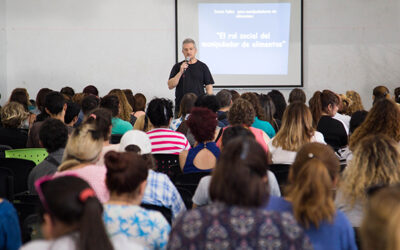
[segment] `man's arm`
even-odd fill
[[[208,95],[212,95],[213,93],[213,85],[212,84],[208,84],[207,86],[206,84],[206,92]]]
[[[178,84],[180,79],[184,72],[184,71],[188,66],[189,65],[185,62],[183,62],[180,67],[180,69],[178,73],[173,77],[168,80],[168,88],[171,89],[175,88]]]

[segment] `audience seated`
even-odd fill
[[[275,109],[276,111],[274,115],[274,118],[280,121],[281,121],[283,116],[284,110],[285,110],[287,105],[285,99],[283,95],[280,91],[276,90],[272,90],[267,94],[272,100],[275,106]]]
[[[96,96],[92,95],[88,95],[84,97],[81,104],[81,108],[82,110],[83,116],[87,116],[91,111],[99,107],[100,103],[100,99]],[[84,117],[82,117],[82,119],[83,121]]]
[[[126,151],[132,151],[141,155],[145,161],[148,171],[147,183],[144,195],[142,199],[142,203],[155,205],[165,207],[172,211],[172,219],[175,220],[180,213],[186,211],[184,203],[178,191],[167,175],[154,171],[156,167],[154,161],[155,161],[151,153],[151,143],[148,135],[142,131],[134,130],[124,134],[119,145],[119,151],[123,152]]]
[[[223,124],[224,126],[225,127],[229,125],[228,119],[227,118],[228,112],[232,104],[232,95],[230,91],[225,89],[221,89],[216,95],[218,101],[220,106],[219,110],[217,111],[218,121],[220,121],[220,124]]]
[[[173,227],[168,244],[168,249],[205,249],[209,248],[222,249],[238,249],[243,247],[254,249],[271,249],[279,245],[281,249],[313,249],[303,230],[297,224],[291,214],[264,211],[261,207],[268,202],[268,189],[266,185],[267,179],[266,171],[268,166],[267,155],[261,146],[254,140],[235,138],[224,149],[213,173],[210,188],[211,198],[214,202],[212,204],[189,211],[179,218]]]
[[[43,161],[33,168],[29,174],[28,181],[28,188],[31,194],[36,194],[35,186],[34,185],[35,181],[44,176],[48,175],[52,175],[56,172],[58,167],[62,162],[63,155],[64,151],[68,138],[68,132],[67,128],[63,122],[53,118],[49,118],[45,120],[40,129],[39,136],[40,142],[49,154]]]
[[[49,117],[57,119],[64,122],[65,112],[67,108],[67,105],[63,96],[63,95],[58,92],[53,91],[47,94],[45,98],[44,110],[49,116]],[[39,137],[39,132],[42,125],[44,121],[38,121],[33,124],[34,125],[30,128],[27,143],[27,148],[41,148]]]
[[[370,110],[367,115],[365,119],[361,124],[354,132],[351,136],[349,142],[349,148],[353,151],[358,143],[365,137],[372,134],[384,134],[395,140],[396,142],[400,142],[400,111],[395,103],[391,100],[384,98],[381,100],[376,102]]]
[[[364,110],[363,104],[362,103],[361,98],[358,92],[351,90],[350,91],[346,91],[346,97],[351,100],[351,103],[348,108],[348,112],[347,114],[351,116],[356,112],[359,111]]]
[[[133,111],[134,116],[137,118],[145,114],[146,103],[147,101],[145,96],[141,93],[137,93],[134,95],[135,101],[135,107]]]
[[[239,92],[236,92],[238,91],[231,89],[233,90],[229,90],[232,96],[232,101],[233,103],[236,99],[240,98],[240,96]]]
[[[66,86],[67,87],[63,87],[60,91],[60,93],[64,95],[64,98],[70,100],[68,101],[72,101],[72,98],[75,94],[75,92],[73,88]]]
[[[374,104],[378,101],[382,99],[390,99],[390,93],[389,89],[385,86],[378,86],[373,89],[373,104]]]
[[[268,147],[267,145],[270,140],[267,134],[263,131],[259,129],[250,126],[254,123],[255,111],[251,103],[244,99],[239,98],[234,101],[228,115],[228,120],[231,126],[239,125],[244,127],[248,129],[253,133],[255,137],[257,142],[263,147],[266,152],[268,152]],[[221,138],[217,142],[217,144],[220,148],[221,142]]]
[[[134,111],[133,111],[135,107],[135,103],[136,103],[132,90],[128,89],[123,89],[125,90],[122,90],[125,95],[128,102],[131,108],[132,112],[130,114],[130,121],[129,121],[133,126],[135,123],[137,118],[134,115]]]
[[[20,249],[21,243],[21,233],[17,213],[15,209],[11,203],[4,199],[0,198],[0,249],[11,250],[16,250]]]
[[[120,104],[118,97],[114,95],[107,95],[101,99],[100,106],[101,108],[105,108],[111,111],[112,115],[112,129],[111,134],[121,134],[121,135],[127,132],[128,131],[133,129],[133,126],[127,121],[123,120],[118,117],[119,114]]]
[[[36,189],[41,202],[40,217],[42,221],[42,233],[46,239],[42,240],[36,240],[28,243],[20,249],[24,250],[49,249],[62,249],[79,250],[83,249],[90,250],[112,250],[114,248],[107,235],[102,219],[102,213],[103,209],[92,188],[83,180],[74,176],[64,176],[53,179],[48,177],[43,177],[35,183]]]
[[[400,180],[400,155],[398,142],[383,134],[375,134],[363,138],[355,147],[353,153],[353,157],[344,171],[342,180],[340,183],[338,192],[336,196],[336,206],[345,213],[354,227],[359,227],[360,225],[366,201],[366,189],[372,186],[379,185],[386,185],[398,183]]]
[[[137,118],[133,128],[135,130],[139,130],[145,132],[147,132],[153,129],[154,129],[154,127],[152,123],[150,121],[147,115],[145,114]]]
[[[1,110],[1,115],[2,127],[0,127],[0,145],[8,145],[14,149],[21,148],[25,148],[28,137],[26,131],[20,129],[22,122],[30,115],[26,112],[21,104],[16,102],[8,102]]]
[[[194,195],[192,199],[194,208],[199,206],[203,206],[211,203],[209,192],[209,188],[211,180],[211,176],[204,176],[200,181]],[[254,135],[247,129],[241,126],[232,126],[225,129],[222,139],[221,148],[222,150],[228,143],[230,141],[236,138],[242,138],[243,140],[248,139],[255,139]],[[267,173],[269,190],[271,195],[276,196],[281,196],[280,189],[277,180],[275,176],[272,172],[268,170]]]
[[[181,101],[180,106],[179,112],[177,116],[178,117],[177,119],[173,119],[170,125],[170,129],[171,129],[175,131],[179,128],[182,123],[182,122],[186,121],[192,109],[197,98],[197,96],[193,93],[188,93],[183,96]]]
[[[353,229],[350,223],[343,212],[335,210],[332,190],[334,190],[338,181],[340,168],[338,159],[332,149],[320,143],[308,143],[300,149],[289,171],[288,184],[285,199],[277,197],[271,197],[267,209],[268,210],[283,212],[291,212],[299,223],[305,230],[315,250],[336,249],[341,250],[357,249]]]
[[[129,103],[126,97],[124,92],[120,89],[113,89],[107,94],[110,95],[114,95],[118,97],[119,103],[119,111],[118,118],[119,118],[125,121],[130,122],[130,117],[132,112],[133,112],[132,108]]]
[[[55,174],[55,176],[71,175],[72,174],[81,178],[88,182],[95,191],[98,198],[101,202],[106,202],[109,198],[109,193],[105,185],[105,178],[106,170],[105,166],[101,166],[95,165],[103,148],[103,137],[101,132],[92,124],[84,124],[74,129],[68,140],[65,150],[62,163],[58,168],[58,170]]]
[[[395,88],[394,93],[394,101],[398,104],[400,104],[400,87],[396,87],[398,88]]]
[[[272,157],[272,163],[277,164],[292,164],[294,161],[298,150],[307,143],[312,142],[317,142],[325,144],[324,138],[322,134],[314,129],[312,125],[312,116],[308,107],[303,102],[292,102],[285,110],[282,120],[282,124],[281,128],[275,137],[267,144]]]
[[[316,91],[313,96],[309,101],[310,109],[312,113],[314,126],[315,126],[317,130],[323,134],[325,142],[329,145],[336,151],[338,151],[343,148],[347,146],[348,142],[348,136],[345,127],[342,122],[338,120],[333,118],[336,114],[340,103],[340,99],[334,92],[327,90],[322,91],[324,92]]]
[[[347,135],[349,135],[349,126],[351,117],[348,113],[349,106],[351,103],[350,99],[348,99],[345,95],[341,94],[338,95],[340,101],[338,107],[338,109],[336,113],[333,117],[335,119],[341,122],[342,122],[343,125],[346,131]]]
[[[196,146],[187,151],[182,151],[180,154],[179,160],[183,173],[206,172],[210,172],[214,168],[220,153],[220,151],[213,139],[214,139],[215,130],[217,125],[217,115],[207,108],[194,107],[187,121],[187,124],[196,141]]]
[[[351,136],[358,127],[363,123],[366,118],[368,114],[368,112],[364,110],[361,110],[357,111],[352,114],[349,126],[349,136]]]
[[[281,124],[281,120],[278,120],[274,118],[275,113],[276,111],[275,106],[270,96],[264,94],[260,94],[258,97],[260,101],[260,104],[264,111],[265,115],[265,121],[269,122],[273,127],[276,133],[279,131]]]
[[[152,146],[152,154],[178,154],[182,151],[191,149],[189,143],[185,136],[181,133],[168,129],[173,116],[173,105],[171,101],[167,99],[161,98],[155,98],[149,103],[147,111],[147,115],[150,121],[155,128],[147,132]]]
[[[258,98],[254,93],[247,92],[247,93],[242,94],[241,97],[242,98],[248,101],[252,104],[256,114],[253,124],[251,126],[262,130],[270,137],[268,138],[272,138],[274,137],[276,133],[274,129],[271,124],[267,121],[266,120],[264,109],[262,108]]]
[[[291,104],[295,102],[300,102],[305,104],[306,102],[306,96],[305,92],[301,89],[297,88],[293,88],[295,89],[292,89],[289,95],[289,99],[288,100],[289,104]]]
[[[105,162],[107,170],[106,184],[110,192],[110,200],[104,206],[104,220],[108,233],[112,237],[126,237],[130,243],[132,240],[135,246],[138,242],[148,249],[165,249],[168,239],[170,227],[167,221],[159,212],[145,209],[140,207],[141,201],[144,194],[147,182],[148,170],[145,162],[140,155],[133,152],[124,152],[120,153],[113,151],[109,151],[105,156]],[[129,248],[134,250],[134,247]]]
[[[400,217],[400,190],[399,185],[387,187],[380,186],[373,189],[378,189],[373,192],[367,202],[364,217],[360,228],[360,232],[362,247],[363,250],[373,250],[377,249],[384,250],[396,250],[400,249],[399,241]]]
[[[92,85],[89,85],[85,87],[82,92],[85,96],[89,95],[93,95],[97,97],[99,97],[99,93],[97,87],[96,87]]]
[[[29,99],[29,95],[26,89],[24,88],[15,88],[12,92],[9,99],[9,102],[15,102],[19,103],[23,106],[25,111],[28,112],[29,116],[23,122],[20,127],[24,129],[29,129],[32,125],[36,118],[36,114],[30,113],[30,111],[32,107]]]

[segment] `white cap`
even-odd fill
[[[119,152],[124,152],[126,147],[129,145],[135,145],[139,147],[141,151],[140,154],[147,154],[151,153],[152,149],[150,140],[148,135],[142,131],[138,130],[130,130],[123,135],[120,141]]]

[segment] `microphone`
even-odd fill
[[[190,57],[189,56],[185,58],[185,62],[188,63],[189,63],[190,59]],[[185,73],[186,69],[186,67],[184,70]]]

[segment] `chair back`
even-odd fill
[[[272,164],[270,165],[269,166],[269,170],[274,173],[274,174],[277,179],[280,189],[283,193],[284,190],[285,185],[286,187],[288,176],[289,170],[291,165],[287,164]]]
[[[12,147],[8,145],[0,145],[0,151],[11,150],[12,150]]]
[[[156,171],[159,172],[166,174],[171,179],[172,183],[178,175],[183,173],[182,172],[179,163],[179,155],[169,154],[152,154],[155,160],[156,168],[157,166]]]
[[[184,201],[187,208],[189,210],[192,206],[192,199],[196,190],[197,187],[201,179],[202,178],[211,174],[211,172],[197,172],[195,173],[191,173],[181,174],[176,177],[174,184],[177,188],[179,193],[180,193],[182,198]]]
[[[21,159],[25,160],[29,160],[35,163],[35,165],[36,165],[42,162],[48,155],[48,154],[45,148],[26,148],[22,149],[4,150],[5,156],[5,158]]]
[[[172,213],[171,209],[167,208],[167,207],[150,204],[142,203],[140,206],[144,208],[149,210],[153,210],[158,211],[163,215],[170,225],[172,224]]]
[[[4,158],[6,159],[1,159],[0,163],[0,167],[3,168],[7,169],[11,172],[14,184],[14,192],[17,193],[23,192],[27,190],[28,190],[27,182],[29,174],[35,165],[34,161],[20,159],[16,159]]]
[[[12,171],[6,168],[0,167],[0,198],[4,198],[10,201],[12,201],[14,198],[14,177]]]

